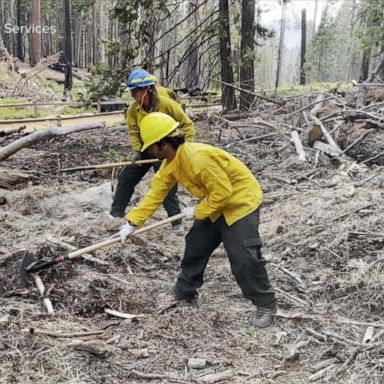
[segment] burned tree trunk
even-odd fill
[[[241,30],[241,48],[240,46],[241,56],[240,77],[241,87],[252,92],[254,91],[254,46],[255,24],[255,0],[243,0],[242,3]],[[254,97],[250,93],[240,92],[240,109],[250,109],[254,101]]]
[[[72,68],[72,50],[71,27],[71,13],[70,0],[64,0],[64,54],[66,69],[65,73],[64,96],[65,100],[67,98],[66,96],[71,90],[73,85]]]
[[[369,72],[370,60],[371,52],[371,48],[369,47],[370,48],[365,48],[363,52],[362,65],[361,64],[360,76],[359,81],[362,82],[366,80],[367,80]]]
[[[229,11],[228,0],[220,0],[219,3],[220,25],[220,50],[221,72],[221,80],[226,83],[231,84],[234,82],[233,69],[230,64],[231,50],[230,34],[229,21]],[[222,102],[223,110],[228,111],[236,109],[236,101],[235,92],[234,88],[222,84]]]

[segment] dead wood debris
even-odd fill
[[[109,218],[98,206],[70,201],[69,196],[79,196],[93,184],[108,180],[109,174],[101,171],[93,175],[58,175],[56,168],[106,162],[105,152],[115,147],[125,154],[129,151],[128,138],[113,131],[92,132],[92,143],[83,133],[36,144],[7,159],[7,166],[33,174],[40,184],[22,183],[22,189],[0,189],[0,195],[7,203],[0,207],[1,238],[0,251],[0,330],[3,336],[0,342],[0,370],[5,382],[14,382],[14,367],[18,366],[17,376],[27,382],[32,376],[35,381],[65,382],[81,373],[83,382],[99,383],[144,382],[206,383],[283,382],[289,384],[304,382],[340,382],[381,384],[383,380],[384,237],[382,196],[383,164],[382,104],[366,92],[367,103],[356,109],[353,91],[346,90],[344,97],[341,93],[310,94],[287,98],[282,106],[261,102],[243,118],[227,117],[209,111],[197,125],[198,139],[226,149],[247,164],[262,185],[265,197],[260,228],[264,242],[263,253],[268,262],[267,267],[278,296],[279,308],[274,326],[264,331],[252,330],[247,319],[254,308],[243,299],[233,278],[224,251],[219,248],[211,257],[197,306],[180,306],[173,303],[163,308],[159,296],[170,290],[177,275],[184,245],[183,240],[167,230],[143,236],[144,242],[119,246],[92,255],[89,259],[54,268],[41,274],[55,310],[54,318],[48,317],[37,300],[37,292],[22,292],[17,286],[18,250],[29,247],[45,258],[88,244],[90,238],[103,238],[115,234],[122,222]],[[48,210],[46,201],[65,194],[69,200],[61,199],[56,211]],[[139,187],[134,196],[134,205],[143,197],[145,187]],[[180,190],[180,197],[184,204],[190,204],[190,196]],[[112,321],[105,308],[115,308],[111,315],[121,317],[118,321]],[[21,330],[35,329],[34,337]],[[164,217],[161,210],[156,219]]]

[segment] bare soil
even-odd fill
[[[40,274],[54,306],[55,316],[47,315],[35,286],[21,288],[18,269],[25,251],[39,258],[48,258],[107,239],[118,231],[123,220],[110,218],[107,213],[111,200],[109,171],[60,174],[56,169],[80,165],[107,162],[112,148],[122,155],[129,154],[128,134],[108,129],[52,140],[21,151],[7,160],[1,167],[31,173],[30,181],[11,190],[0,189],[0,224],[0,383],[74,383],[254,383],[384,383],[383,307],[384,257],[384,172],[382,166],[373,164],[359,165],[348,159],[343,162],[309,150],[309,162],[300,162],[293,146],[282,134],[289,138],[289,131],[257,141],[227,145],[238,140],[238,132],[224,133],[218,143],[218,131],[203,122],[197,122],[198,140],[224,147],[248,165],[261,184],[265,194],[260,227],[270,278],[277,292],[280,310],[273,326],[264,330],[253,329],[248,321],[255,309],[242,295],[231,273],[225,251],[220,247],[211,257],[197,304],[168,307],[163,298],[172,287],[178,273],[184,247],[184,237],[173,233],[170,226],[143,234],[123,246],[119,244],[97,251],[93,255],[99,262],[83,259],[57,266]],[[239,128],[242,137],[260,136],[272,132],[268,127]],[[146,192],[152,174],[148,174],[138,187],[130,206],[135,205]],[[142,316],[131,320],[112,317],[104,312],[106,308]],[[363,337],[370,323],[374,326],[375,341],[363,345]],[[205,359],[203,369],[192,369],[187,363],[192,358]],[[180,197],[184,205],[191,205],[191,196],[180,188]],[[161,208],[150,222],[167,217]],[[94,331],[99,333],[85,337],[76,334]],[[186,230],[192,223],[184,222]]]

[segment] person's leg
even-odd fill
[[[230,226],[227,225],[223,217],[220,218],[220,230],[224,246],[228,254],[232,271],[245,297],[252,301],[258,307],[271,309],[273,312],[276,307],[275,293],[270,284],[264,261],[261,252],[262,243],[258,232],[259,218],[259,209],[258,209]]]
[[[150,169],[150,165],[135,165],[123,168],[120,172],[118,176],[118,182],[114,199],[111,209],[110,214],[115,217],[124,217],[125,210],[130,200],[136,186],[148,171]]]
[[[202,221],[196,220],[186,237],[186,246],[184,256],[181,265],[181,272],[174,288],[174,292],[177,298],[183,300],[190,300],[197,294],[196,289],[202,286],[203,282],[204,272],[211,253],[219,246],[221,242],[220,233],[218,225],[207,220]]]

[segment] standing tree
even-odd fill
[[[188,40],[187,57],[185,68],[186,68],[186,73],[185,80],[187,88],[193,88],[199,85],[199,68],[198,64],[199,60],[199,46],[196,37],[198,33],[198,28],[200,20],[198,7],[199,3],[199,0],[188,0],[188,8],[187,12],[191,15],[189,19],[190,30],[192,31]]]
[[[64,27],[64,59],[66,67],[65,68],[64,98],[66,99],[71,90],[73,85],[72,70],[72,49],[71,26],[71,5],[70,0],[64,0],[64,21],[63,19]]]
[[[241,23],[241,41],[240,52],[241,56],[240,75],[240,79],[241,87],[252,92],[254,91],[254,66],[255,54],[254,50],[255,46],[255,0],[242,0]],[[254,101],[254,96],[248,93],[240,92],[240,109],[247,109],[251,108]]]
[[[233,69],[230,62],[230,59],[232,55],[231,50],[230,30],[229,23],[229,11],[228,0],[219,0],[219,9],[220,31],[220,51],[221,73],[221,80],[226,83],[233,84],[234,80]],[[234,110],[237,107],[236,102],[235,92],[234,88],[224,85],[222,87],[222,102],[223,110],[226,111]]]
[[[288,0],[282,0],[282,11],[280,29],[280,35],[278,52],[277,67],[276,73],[275,90],[275,98],[277,94],[277,89],[279,85],[280,77],[281,66],[283,53],[284,43],[285,24],[286,16],[286,4]]]
[[[30,62],[31,66],[35,66],[41,59],[41,34],[36,29],[36,27],[41,25],[41,15],[40,0],[32,0],[32,6],[30,20],[30,27],[32,28],[30,34]]]
[[[301,50],[300,71],[300,85],[305,85],[306,81],[305,71],[304,64],[305,66],[306,46],[306,11],[304,8],[302,11],[301,36]]]
[[[20,32],[16,35],[17,55],[18,59],[22,61],[24,61],[23,47],[22,33]],[[17,26],[18,26],[20,30],[21,26],[21,0],[17,0],[16,13]]]

